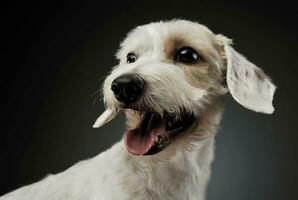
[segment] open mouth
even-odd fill
[[[131,154],[138,155],[152,155],[160,152],[168,146],[175,136],[187,131],[191,126],[195,120],[193,113],[182,112],[178,115],[166,113],[166,111],[161,117],[158,113],[150,112],[146,112],[134,111],[140,116],[141,120],[136,129],[126,131],[124,137],[125,143],[128,150]]]

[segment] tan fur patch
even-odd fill
[[[190,47],[196,50],[199,55],[198,61],[192,64],[187,65],[182,63],[174,63],[178,66],[183,70],[186,75],[187,81],[193,86],[198,88],[207,90],[211,88],[213,90],[217,90],[220,88],[223,81],[223,77],[221,73],[216,66],[211,66],[205,59],[202,55],[210,54],[208,49],[201,50],[197,50],[200,48],[190,45],[184,37],[184,39],[179,37],[179,34],[175,33],[167,38],[164,43],[164,57],[167,62],[175,62],[174,59],[176,53],[180,48],[185,47]]]
[[[185,40],[176,36],[171,36],[167,38],[164,43],[164,52],[166,60],[174,61],[173,60],[175,54],[180,48],[187,45]]]

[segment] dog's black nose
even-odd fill
[[[140,97],[143,92],[144,86],[144,82],[142,78],[137,75],[131,74],[126,74],[117,78],[112,82],[111,89],[114,93],[115,96],[117,100],[125,104],[129,104],[134,102]]]

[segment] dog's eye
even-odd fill
[[[192,63],[196,62],[199,58],[199,56],[197,52],[193,49],[189,47],[184,47],[180,48],[177,52],[175,56],[175,60],[179,62],[186,63]]]
[[[133,53],[128,53],[127,56],[127,60],[126,61],[128,64],[131,63],[135,62],[137,58],[135,54]]]

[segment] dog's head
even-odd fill
[[[275,87],[263,71],[234,50],[231,46],[231,41],[222,35],[216,35],[203,25],[183,20],[172,20],[174,21],[154,23],[137,27],[127,37],[123,42],[117,56],[119,63],[112,71],[103,84],[104,99],[107,110],[95,123],[94,127],[98,127],[110,120],[120,111],[125,111],[127,118],[127,131],[124,136],[125,143],[129,152],[136,155],[148,155],[158,153],[174,142],[181,141],[192,143],[183,138],[201,139],[207,136],[212,125],[216,125],[220,122],[221,97],[229,91],[235,100],[245,107],[251,110],[271,114],[274,110],[272,103]]]

